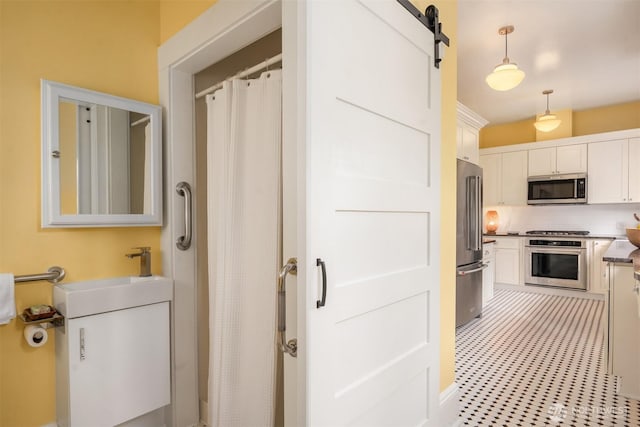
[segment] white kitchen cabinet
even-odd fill
[[[640,203],[640,138],[630,138],[628,144],[629,161],[628,174],[628,202],[635,203]]]
[[[57,361],[57,397],[58,425],[70,427],[97,426],[113,426],[170,404],[170,345],[169,302],[164,302],[87,316],[67,319],[64,331],[56,331],[56,358],[62,358],[66,362]]]
[[[486,120],[459,102],[457,104],[457,132],[456,136],[457,144],[457,158],[476,164],[479,162],[479,130],[487,124]]]
[[[640,164],[640,138],[629,138],[588,144],[588,203],[592,204],[611,203],[640,203],[640,172],[637,165]]]
[[[529,150],[528,155],[528,176],[551,175],[569,173],[587,173],[587,146],[584,144],[578,144],[544,148]]]
[[[521,285],[521,246],[520,238],[514,237],[495,237],[495,283],[517,285]]]
[[[476,130],[464,124],[459,122],[457,128],[457,158],[477,164],[479,160],[479,132]]]
[[[620,377],[618,394],[633,399],[640,399],[640,343],[640,322],[639,307],[637,299],[638,295],[634,290],[635,285],[633,264],[609,263],[610,291],[608,304],[609,316],[609,349],[610,373]]]
[[[483,170],[483,206],[491,206],[501,204],[502,198],[502,154],[490,154],[486,155],[481,155],[480,158],[479,163]]]
[[[610,239],[590,239],[588,253],[589,259],[588,263],[589,269],[589,292],[604,293],[608,290],[608,274],[607,263],[602,260],[605,253],[613,241]]]
[[[482,303],[483,307],[487,304],[489,300],[493,298],[494,294],[495,272],[495,243],[488,243],[483,245],[483,263],[488,266],[483,270],[482,279]]]
[[[480,158],[480,165],[483,169],[483,206],[508,205],[526,205],[527,199],[527,151],[515,151],[511,152],[481,155]]]

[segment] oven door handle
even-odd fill
[[[490,265],[488,264],[483,264],[479,267],[474,269],[468,270],[458,271],[457,274],[459,276],[464,276],[473,273],[481,271],[485,269]]]
[[[559,247],[547,246],[543,247],[539,246],[525,246],[527,252],[532,253],[532,252],[543,253],[552,253],[571,254],[580,255],[586,252],[586,248],[579,248],[574,249]]]

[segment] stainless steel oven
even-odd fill
[[[526,266],[525,279],[526,284],[569,288],[587,290],[586,244],[584,239],[572,238],[531,237],[526,239],[525,250],[525,262]]]

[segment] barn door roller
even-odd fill
[[[441,60],[439,50],[439,45],[442,41],[447,46],[449,46],[449,39],[445,34],[441,32],[442,23],[439,22],[438,9],[433,5],[428,6],[425,13],[420,12],[409,0],[396,0],[434,34],[434,65],[437,69]]]

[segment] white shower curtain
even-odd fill
[[[280,256],[281,70],[264,72],[258,79],[225,81],[222,89],[207,97],[208,238],[210,315],[209,398],[209,424],[218,427],[273,426],[275,413],[276,366],[276,280]]]

